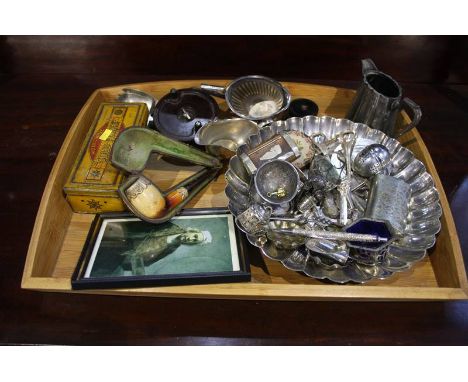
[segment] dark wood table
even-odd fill
[[[468,302],[436,303],[275,302],[271,301],[228,301],[74,295],[20,290],[20,281],[30,235],[42,192],[55,158],[68,129],[83,103],[95,88],[123,83],[152,81],[159,78],[148,76],[88,76],[43,75],[39,76],[0,76],[0,127],[2,134],[0,145],[0,161],[2,206],[0,211],[3,248],[1,252],[0,325],[0,341],[6,343],[95,344],[386,344],[468,344]],[[420,103],[425,113],[420,131],[433,157],[446,191],[450,195],[466,173],[468,156],[468,115],[466,106],[468,86],[434,86],[413,84],[405,87],[409,95]],[[330,85],[356,87],[355,83],[331,81],[314,81]]]
[[[39,72],[17,69],[0,73],[0,157],[1,229],[2,247],[0,258],[0,342],[12,344],[253,344],[468,344],[468,302],[434,303],[412,302],[396,303],[239,301],[101,296],[35,292],[20,289],[22,271],[36,213],[47,178],[68,129],[79,110],[94,89],[119,84],[159,80],[163,77],[143,73],[127,75],[120,72],[80,73],[45,69]],[[431,154],[449,199],[468,171],[468,84],[437,85],[425,83],[402,82],[406,94],[422,106],[423,118],[419,130]],[[316,80],[312,77],[306,81],[335,86],[356,88],[357,81]],[[467,234],[461,209],[454,214],[459,217],[459,233]],[[305,80],[299,76],[292,76],[280,80]],[[177,79],[166,74],[163,79]]]

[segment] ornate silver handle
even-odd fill
[[[389,240],[387,238],[376,235],[368,234],[363,234],[351,233],[335,231],[326,231],[310,229],[292,228],[294,229],[272,229],[276,233],[281,233],[293,235],[297,235],[317,239],[324,239],[333,240],[348,241],[369,242],[373,243],[386,242]]]

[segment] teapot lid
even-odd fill
[[[193,89],[173,89],[161,99],[160,99],[156,106],[153,117],[156,128],[164,135],[180,141],[192,141],[198,129],[207,123],[215,119],[219,111],[219,107],[215,100],[204,92]]]

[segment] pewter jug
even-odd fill
[[[420,107],[415,102],[408,98],[402,96],[402,88],[392,77],[378,70],[372,59],[364,59],[362,62],[362,68],[363,80],[357,92],[352,105],[346,117],[355,122],[363,123],[373,128],[383,132],[391,137],[396,138],[406,133],[419,123],[422,115]],[[409,112],[412,117],[412,121],[398,130],[396,126],[397,117],[402,109]]]

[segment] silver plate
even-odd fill
[[[277,121],[266,127],[258,134],[250,137],[237,151],[237,156],[246,151],[254,148],[275,134],[284,131],[297,130],[309,136],[322,132],[328,139],[344,131],[350,130],[355,132],[358,146],[361,139],[363,148],[370,141],[384,145],[390,152],[392,166],[391,175],[405,180],[411,187],[411,197],[407,219],[407,225],[403,237],[392,244],[388,249],[387,255],[383,261],[377,265],[365,265],[349,260],[345,265],[325,263],[321,261],[303,246],[294,250],[280,249],[276,247],[272,241],[265,237],[247,236],[250,242],[261,249],[262,254],[271,259],[281,261],[284,266],[289,269],[303,272],[310,277],[329,280],[336,283],[345,283],[349,282],[364,283],[374,279],[386,279],[396,272],[406,271],[427,255],[427,250],[435,244],[437,234],[440,230],[440,219],[442,212],[439,200],[439,196],[431,176],[427,172],[422,162],[415,158],[414,154],[395,139],[389,137],[380,131],[373,129],[363,124],[344,119],[338,119],[328,116],[320,117],[308,116],[303,118],[291,118],[285,121]],[[230,199],[230,210],[235,216],[242,209],[232,208],[238,205],[235,200]],[[231,165],[229,169],[236,174],[239,169]],[[228,180],[228,186],[235,189],[236,185]],[[244,178],[245,174],[238,174],[240,178]],[[237,191],[245,193],[246,189]]]

